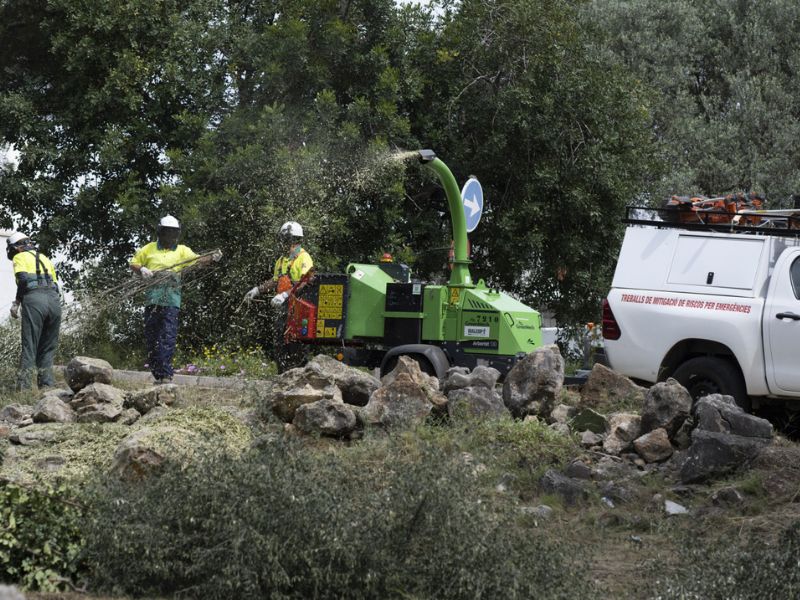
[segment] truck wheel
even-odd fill
[[[730,361],[716,357],[703,356],[691,359],[680,365],[674,372],[672,377],[684,386],[689,392],[694,402],[704,396],[715,393],[732,396],[738,405],[746,411],[750,411],[750,402],[747,395],[745,383],[740,372]]]

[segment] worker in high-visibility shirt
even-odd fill
[[[259,295],[275,292],[270,304],[276,308],[273,329],[273,346],[278,367],[281,371],[288,367],[294,358],[291,349],[285,345],[285,336],[287,311],[283,306],[289,296],[289,292],[294,288],[295,295],[299,294],[312,278],[314,265],[310,254],[302,247],[303,229],[299,223],[290,220],[282,225],[279,231],[279,239],[286,249],[286,254],[277,259],[273,272],[273,277],[254,287],[245,294],[244,301],[248,304]]]
[[[201,258],[188,247],[177,243],[181,233],[180,223],[175,217],[168,215],[160,220],[157,230],[157,240],[146,245],[137,251],[129,263],[131,270],[146,280],[152,280],[153,284],[146,290],[145,325],[145,334],[149,367],[156,383],[171,383],[174,373],[172,363],[177,341],[179,314],[181,303],[181,271],[191,265],[206,266],[221,259],[222,253],[218,250]]]
[[[58,342],[61,320],[61,306],[57,275],[53,266],[48,257],[38,251],[29,236],[15,231],[7,240],[7,257],[12,261],[17,287],[16,296],[10,310],[11,316],[16,319],[21,318],[21,342],[22,350],[17,385],[18,390],[31,389],[33,376],[35,372],[39,388],[55,386],[52,367]]]

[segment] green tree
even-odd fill
[[[491,282],[514,292],[536,307],[550,307],[562,322],[593,318],[607,289],[621,232],[619,222],[623,206],[641,190],[644,180],[656,172],[649,122],[648,99],[642,88],[607,55],[596,56],[571,2],[531,2],[520,0],[467,0],[446,17],[435,67],[437,74],[425,99],[434,99],[424,118],[414,122],[435,131],[437,148],[462,179],[474,172],[483,183],[487,206],[484,219],[473,237],[476,253],[474,270],[487,276]]]
[[[660,2],[655,1],[599,0],[587,5],[585,17],[604,31],[601,46],[620,58],[635,75],[654,90],[653,129],[658,136],[661,150],[669,166],[668,174],[648,190],[657,198],[676,193],[720,194],[740,190],[765,193],[774,207],[782,206],[798,188],[798,155],[794,147],[799,131],[800,93],[796,72],[800,56],[796,41],[800,31],[800,7],[791,1],[744,2],[739,0],[715,0]]]
[[[71,258],[84,259],[113,255],[120,258],[129,254],[136,235],[160,210],[159,188],[177,177],[166,158],[171,148],[189,148],[224,109],[222,96],[225,89],[216,33],[220,6],[213,0],[165,0],[157,3],[134,0],[88,3],[71,0],[2,0],[0,10],[0,138],[15,145],[22,154],[18,170],[0,179],[0,193],[6,201],[1,216],[7,223],[12,212],[22,218],[22,224],[39,232],[38,239],[47,247],[68,247]]]

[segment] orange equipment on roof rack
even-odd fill
[[[741,225],[757,226],[761,224],[761,217],[756,214],[737,214],[741,211],[754,210],[762,210],[764,203],[764,198],[758,194],[750,193],[746,194],[740,192],[724,196],[711,198],[703,196],[694,197],[673,195],[664,203],[665,213],[665,220],[676,223],[725,224],[735,222]]]

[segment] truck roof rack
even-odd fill
[[[755,234],[782,237],[800,237],[800,209],[774,210],[742,210],[735,212],[729,212],[718,210],[695,210],[691,212],[677,209],[675,207],[655,208],[643,206],[627,206],[625,217],[621,222],[627,225],[634,225],[681,229],[693,231],[709,231],[723,233],[732,233]]]

